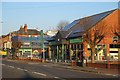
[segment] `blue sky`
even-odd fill
[[[3,23],[2,30],[2,34],[6,34],[10,32],[10,31],[14,31],[19,29],[20,25],[28,24],[28,28],[36,28],[43,29],[45,31],[56,28],[57,24],[62,20],[65,20],[71,22],[75,20],[83,17],[92,15],[106,11],[111,10],[119,7],[117,2],[3,2],[2,5],[2,17]]]
[[[3,2],[118,2],[120,0],[0,0]]]

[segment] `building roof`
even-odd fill
[[[63,38],[70,38],[81,37],[85,31],[92,27],[102,20],[110,14],[116,10],[116,9],[109,11],[97,14],[90,16],[75,20],[71,23],[64,27],[63,31],[58,31],[58,34],[59,32],[62,37]],[[54,39],[56,36],[49,38],[49,40],[54,40]]]
[[[72,33],[67,37],[69,38],[81,36],[84,32],[85,31],[92,27],[102,20],[103,19],[114,11],[116,10],[117,9],[109,11],[94,15],[79,19],[74,21],[70,24],[65,27],[64,29],[65,31],[68,30],[66,31],[71,32],[72,30]]]
[[[82,37],[83,33],[84,32],[73,32],[66,38],[71,38]]]
[[[66,26],[65,26],[63,30],[67,31],[69,29],[75,25],[80,21],[78,20],[76,20],[74,21]]]
[[[22,35],[22,34],[27,35],[25,34],[34,35],[39,35],[40,33],[40,32],[34,29],[28,29],[26,33],[25,31],[21,29],[21,30],[16,31],[16,33]]]
[[[46,34],[49,36],[51,36],[51,37],[56,35],[58,31],[59,30],[50,30],[45,33]]]
[[[23,29],[19,29],[21,30],[11,32],[11,34],[22,35],[40,35],[40,32],[38,30],[34,29],[28,29],[26,33]],[[10,33],[9,32],[9,34],[10,34]]]
[[[1,38],[7,37],[6,36],[6,35],[2,35]]]
[[[97,23],[110,14],[114,11],[117,9],[105,12],[98,14],[90,16],[76,20],[74,21],[70,24],[66,26],[65,27],[63,30],[68,31],[73,31],[80,30],[84,31],[88,29]],[[78,24],[79,24],[79,26],[75,26]]]
[[[62,38],[67,38],[67,37],[69,34],[69,32],[67,31],[59,31],[59,35],[60,34]]]
[[[45,40],[50,41],[54,41],[55,40],[54,37],[49,36],[45,38]]]

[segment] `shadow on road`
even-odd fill
[[[26,75],[21,78],[33,78],[28,72],[24,71],[25,74]]]
[[[36,78],[31,75],[26,71],[23,72],[25,72],[25,76],[24,76],[19,80],[52,80],[54,79],[44,78]],[[56,79],[55,78],[55,80],[56,80]]]
[[[24,71],[25,74],[26,75],[22,77],[21,80],[42,80],[44,79],[35,78],[26,71]]]

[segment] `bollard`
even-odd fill
[[[76,66],[76,63],[73,59],[71,64],[73,65],[71,66]]]
[[[44,61],[46,60],[42,59],[42,63],[46,62]]]
[[[85,67],[86,67],[86,62],[85,58],[82,62],[82,66]]]

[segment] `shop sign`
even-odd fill
[[[55,45],[57,43],[54,41],[50,42],[49,41],[49,45]]]
[[[82,38],[78,38],[76,39],[70,39],[70,43],[76,43],[83,42],[83,39]]]

